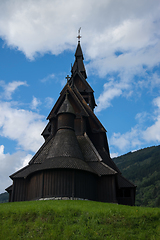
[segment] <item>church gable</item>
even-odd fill
[[[67,92],[69,96],[68,96],[72,106],[77,116],[78,115],[86,116],[87,118],[88,114],[87,111],[85,109],[82,104],[77,97],[70,86],[67,83],[66,85],[62,91],[61,92],[60,96],[57,101],[47,118],[48,119],[50,120],[51,119],[56,117],[57,113],[59,110],[61,106],[64,101],[66,92]]]
[[[80,93],[87,92],[87,93],[92,92],[94,92],[90,85],[88,83],[80,72],[76,72],[71,78],[69,82],[70,84],[73,80],[73,83],[77,88]]]

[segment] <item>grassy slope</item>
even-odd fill
[[[133,182],[137,185],[136,201],[136,205],[140,206],[159,207],[160,207],[160,146],[154,146],[152,147],[147,148],[131,153],[132,152],[129,153],[113,159],[125,177]]]
[[[79,239],[77,240],[86,239],[124,239],[122,240],[129,239],[160,239],[160,209],[156,208],[152,209],[150,208],[134,207],[88,201],[64,201],[66,200],[56,201],[51,200],[49,201],[40,201],[24,202],[6,203],[0,204],[0,239],[6,240],[9,239],[47,239],[66,240]]]

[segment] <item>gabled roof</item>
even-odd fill
[[[78,136],[77,138],[83,154],[84,158],[87,163],[99,176],[104,175],[112,175],[117,174],[117,171],[116,171],[103,162],[103,161],[100,155],[97,150],[94,146],[89,138],[85,132],[84,136]]]
[[[86,102],[80,93],[79,93],[78,89],[74,86],[74,92],[78,98],[81,103],[83,103],[83,107],[84,107],[87,113],[91,118],[99,127],[101,131],[106,132],[106,130],[99,120],[91,109]]]
[[[84,136],[78,136],[77,139],[72,142],[69,148],[71,151],[67,152],[63,143],[63,148],[59,149],[58,145],[61,147],[57,141],[56,137],[50,136],[35,155],[34,156],[28,165],[10,176],[11,179],[18,178],[26,178],[32,173],[43,170],[48,169],[74,169],[87,171],[99,175],[97,176],[108,175],[113,175],[118,173],[116,171],[103,162],[101,157],[87,135],[86,133]],[[78,139],[80,149],[77,148],[75,143]],[[63,142],[66,142],[65,138]],[[70,136],[65,136],[68,138]]]
[[[71,113],[75,115],[75,112],[72,106],[68,100],[67,94],[66,92],[66,96],[64,101],[59,110],[57,114],[64,113]]]
[[[124,177],[122,175],[118,174],[117,176],[118,180],[118,187],[121,188],[136,188],[136,186],[134,184]]]
[[[12,191],[13,185],[11,185],[5,189],[7,192],[8,192]]]
[[[75,61],[74,63],[71,71],[73,75],[76,71],[79,72],[77,71],[81,72],[84,77],[87,78],[87,76],[85,68],[83,61],[84,59],[80,43],[79,41],[77,47],[75,54]]]
[[[98,149],[98,151],[103,160],[103,162],[116,171],[116,172],[121,173],[119,169],[112,159],[110,157],[108,154],[108,153],[105,148],[101,149]]]
[[[80,111],[82,116],[89,117],[90,117],[93,122],[98,126],[99,130],[99,131],[106,132],[106,130],[94,113],[88,105],[76,87],[77,86],[70,87],[69,84],[66,84],[62,91],[61,90],[60,96],[55,104],[47,118],[48,119],[55,118],[65,98],[66,91],[68,91],[71,96],[73,99],[75,104],[76,104]]]
[[[80,111],[82,116],[89,117],[90,117],[93,122],[98,126],[99,130],[99,131],[106,132],[106,130],[94,113],[88,105],[76,87],[77,86],[73,86],[73,88],[70,87],[69,84],[66,84],[62,91],[61,90],[60,96],[51,111],[47,118],[48,119],[55,118],[57,114],[57,113],[61,106],[65,98],[65,94],[67,90],[71,96],[71,98],[72,96],[75,104],[76,104]]]
[[[81,73],[80,71],[75,71],[71,77],[69,81],[70,84],[73,80],[74,83],[74,79],[75,79],[77,75],[79,78],[85,86],[86,87],[85,92],[92,92],[93,94],[94,90],[92,88]]]
[[[82,116],[89,116],[87,112],[83,106],[83,105],[79,100],[75,94],[72,89],[69,85],[70,84],[66,84],[62,91],[61,90],[60,96],[55,104],[47,118],[48,119],[50,119],[56,117],[57,113],[59,110],[65,98],[66,90],[70,94],[78,108],[80,109]]]
[[[98,162],[96,161],[101,162],[102,160],[102,159],[97,150],[94,146],[93,144],[86,133],[85,132],[84,136],[77,136],[78,141],[82,151],[84,158],[86,162]]]
[[[50,169],[73,169],[87,171],[96,174],[96,172],[84,161],[80,159],[75,158],[61,157],[57,157],[53,159],[47,159],[41,164],[36,164],[28,165],[10,176],[11,179],[18,178],[26,178],[31,174],[35,172]]]

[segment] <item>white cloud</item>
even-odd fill
[[[141,146],[142,142],[141,140],[140,142],[140,131],[136,125],[135,127],[131,129],[132,130],[123,134],[119,133],[114,133],[111,138],[110,141],[111,146],[118,147],[116,148],[120,149],[120,151],[124,152],[128,150],[126,149],[132,149]]]
[[[4,91],[1,97],[3,96],[4,98],[8,100],[12,99],[12,95],[19,86],[28,86],[26,82],[18,81],[9,82],[7,85],[4,81],[1,80],[0,82],[0,86],[4,89]]]
[[[8,177],[12,174],[19,169],[25,166],[29,161],[32,157],[32,155],[30,154],[26,154],[25,152],[21,151],[19,151],[13,154],[6,153],[5,155],[4,150],[4,145],[0,145],[0,182],[1,182],[0,187],[0,193],[5,191],[5,188],[9,187],[12,183],[11,179]]]
[[[78,28],[82,26],[82,43],[86,59],[90,61],[87,66],[88,74],[96,74],[104,78],[108,74],[118,73],[120,79],[118,84],[113,81],[113,86],[108,89],[104,86],[104,90],[98,99],[99,106],[97,112],[110,106],[112,98],[122,95],[126,89],[124,82],[128,85],[127,88],[133,88],[133,77],[138,75],[144,78],[144,81],[139,81],[136,85],[140,87],[144,86],[150,77],[147,71],[151,69],[160,62],[159,50],[160,46],[159,14],[160,10],[160,4],[159,0],[137,0],[133,1],[129,0],[102,0],[98,1],[94,0],[85,0],[80,1],[76,0],[70,0],[66,1],[62,0],[33,0],[35,1],[27,0],[26,1],[18,0],[13,1],[9,0],[0,3],[0,35],[5,40],[6,44],[23,52],[28,58],[33,59],[38,53],[42,54],[49,52],[56,55],[62,53],[64,50],[73,49],[76,42],[75,39]],[[45,82],[55,77],[54,74],[51,74],[40,81]],[[159,82],[159,78],[155,74],[155,84]],[[121,52],[119,56],[115,53]],[[146,69],[142,68],[145,64]],[[133,91],[130,89],[129,94]],[[62,85],[65,83],[62,80]]]
[[[42,79],[41,78],[41,82],[45,83],[46,82],[51,79],[55,78],[55,75],[53,74],[49,74],[49,75]]]
[[[111,146],[119,148],[121,152],[122,151],[125,152],[125,151],[134,149],[138,148],[144,144],[147,144],[153,142],[159,144],[160,142],[160,97],[158,97],[153,100],[153,104],[155,108],[153,116],[149,116],[149,113],[144,112],[136,115],[136,118],[138,121],[137,125],[132,128],[131,129],[131,130],[127,132],[122,134],[120,133],[114,133],[111,138],[110,141]],[[145,127],[145,118],[149,118],[148,117],[153,118],[154,122],[151,126],[147,127]]]
[[[111,158],[115,158],[118,157],[118,153],[112,153],[110,154]]]
[[[101,0],[97,2],[96,0],[89,0],[85,1],[71,0],[66,1],[62,0],[33,0],[35,1],[27,0],[26,1],[18,0],[13,1],[9,0],[0,3],[0,35],[6,40],[7,44],[24,52],[27,57],[31,59],[38,53],[52,52],[54,54],[58,54],[67,49],[73,49],[73,44],[75,44],[75,36],[79,27],[82,27],[83,36],[82,40],[85,46],[89,58],[93,58],[107,56],[117,50],[130,50],[134,48],[134,50],[150,46],[156,44],[158,32],[158,23],[155,21],[159,19],[159,11],[160,5],[158,0],[141,0],[141,3],[137,0],[133,1],[123,0],[122,1],[116,0]]]
[[[35,97],[33,95],[33,98],[31,104],[31,108],[32,110],[36,110],[37,108],[41,103],[41,101]]]
[[[54,99],[50,97],[47,97],[45,100],[45,106],[50,109],[52,106],[53,108],[53,105]]]
[[[20,147],[24,150],[29,150],[35,152],[40,146],[43,142],[43,138],[40,134],[44,128],[46,123],[44,121],[44,116],[42,116],[36,113],[22,109],[16,109],[14,106],[13,108],[11,103],[3,102],[1,102],[0,105],[0,135],[4,137],[8,138],[17,142],[19,147]]]
[[[144,138],[146,142],[154,141],[158,143],[160,143],[160,97],[158,97],[153,100],[153,103],[155,107],[156,107],[154,116],[153,116],[155,121],[153,125],[148,127],[143,133],[143,140]]]
[[[122,94],[122,90],[126,90],[129,89],[129,85],[128,84],[124,82],[120,82],[114,81],[114,78],[110,78],[107,83],[104,84],[104,88],[103,92],[102,92],[97,100],[97,104],[98,106],[95,111],[98,112],[99,112],[104,109],[110,106],[111,104],[111,100],[116,97],[118,97]]]

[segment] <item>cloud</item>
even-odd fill
[[[46,82],[49,80],[54,78],[56,76],[53,74],[49,74],[48,76],[42,79],[41,78],[41,82],[45,83]]]
[[[41,101],[35,97],[33,95],[33,98],[31,104],[31,108],[32,110],[36,110],[37,108],[41,103]]]
[[[158,97],[153,100],[153,105],[156,107],[155,112],[153,117],[155,122],[154,123],[153,125],[148,127],[143,133],[143,139],[147,142],[154,141],[158,143],[160,142],[160,97]]]
[[[48,98],[45,98],[45,106],[50,109],[52,106],[53,108],[53,105],[54,99],[50,97],[46,97]]]
[[[43,130],[45,126],[44,116],[32,112],[27,110],[22,109],[18,109],[12,106],[12,103],[2,102],[0,104],[0,135],[4,137],[8,138],[17,142],[18,146],[24,150],[29,151],[35,152],[40,146],[43,142],[43,138],[39,135]]]
[[[0,173],[0,183],[1,181],[0,188],[0,193],[5,191],[5,188],[9,187],[12,183],[11,179],[8,177],[12,174],[19,169],[25,166],[29,161],[32,157],[32,155],[22,151],[18,151],[13,154],[6,153],[5,155],[4,150],[4,145],[0,145],[0,166],[1,164]]]
[[[89,75],[94,74],[103,78],[109,75],[114,77],[115,73],[119,76],[119,84],[115,79],[109,89],[104,84],[104,89],[98,99],[99,106],[97,111],[100,111],[111,105],[112,99],[126,93],[126,89],[130,88],[129,95],[133,92],[135,87],[143,87],[150,77],[149,71],[160,63],[159,51],[160,47],[159,15],[160,9],[160,4],[159,0],[137,0],[133,1],[123,0],[122,1],[116,0],[102,0],[98,1],[94,0],[81,1],[75,0],[70,0],[66,1],[62,0],[41,0],[37,1],[25,0],[27,1],[17,0],[13,1],[9,0],[0,3],[0,36],[4,39],[6,44],[11,47],[23,52],[27,58],[32,60],[39,54],[44,54],[49,52],[56,55],[61,53],[66,50],[74,50],[76,42],[75,39],[78,28],[82,26],[82,43],[85,53],[85,57],[87,61],[87,70]],[[133,82],[134,76],[141,76],[144,80],[139,82],[134,86]],[[54,74],[51,74],[40,81],[45,82],[55,77]],[[160,79],[159,74],[155,73],[155,81],[157,76],[157,80]],[[124,86],[124,82],[128,87]],[[62,80],[62,85],[65,83]],[[111,96],[110,91],[113,95]]]
[[[111,136],[110,142],[111,146],[116,147],[122,152],[126,152],[128,148],[129,149],[134,149],[142,145],[142,141],[140,141],[140,132],[141,132],[138,127],[139,126],[134,126],[130,131],[123,134],[119,133],[113,133],[112,138]]]
[[[123,82],[119,82],[114,80],[114,78],[110,78],[107,83],[104,84],[103,88],[103,92],[102,92],[97,100],[97,103],[98,107],[96,108],[96,112],[100,112],[102,110],[111,106],[111,100],[116,97],[118,97],[122,94],[122,90],[125,90],[129,88],[129,85],[127,83]]]
[[[158,29],[159,11],[160,5],[158,0],[141,0],[140,4],[138,0],[133,1],[123,0],[120,2],[117,0],[101,0],[97,2],[96,0],[89,0],[85,1],[71,0],[66,1],[62,0],[47,0],[45,1],[41,0],[37,1],[25,0],[27,1],[17,0],[13,1],[9,0],[1,2],[0,13],[0,34],[9,46],[16,48],[24,53],[28,58],[33,59],[37,53],[43,54],[49,52],[56,55],[61,53],[65,50],[72,49],[75,44],[75,36],[79,27],[82,27],[83,36],[82,40],[87,52],[87,56],[91,59],[102,58],[112,54],[119,49],[124,51],[134,49],[140,50],[142,46],[145,47],[156,44],[158,35]]]
[[[128,150],[134,149],[138,148],[144,144],[152,143],[153,142],[159,144],[160,140],[160,97],[158,97],[153,100],[154,109],[154,113],[151,117],[148,112],[147,114],[146,112],[140,113],[136,115],[136,118],[138,122],[131,130],[127,132],[122,134],[120,133],[115,133],[111,136],[110,143],[113,148],[116,147],[122,152],[126,152]],[[145,120],[148,118],[153,118],[153,122],[154,121],[152,125],[148,127],[145,126]]]
[[[12,95],[19,86],[28,86],[26,82],[18,81],[9,82],[7,85],[4,81],[1,80],[0,82],[0,86],[4,89],[4,91],[2,95],[5,99],[9,100],[12,99]]]

